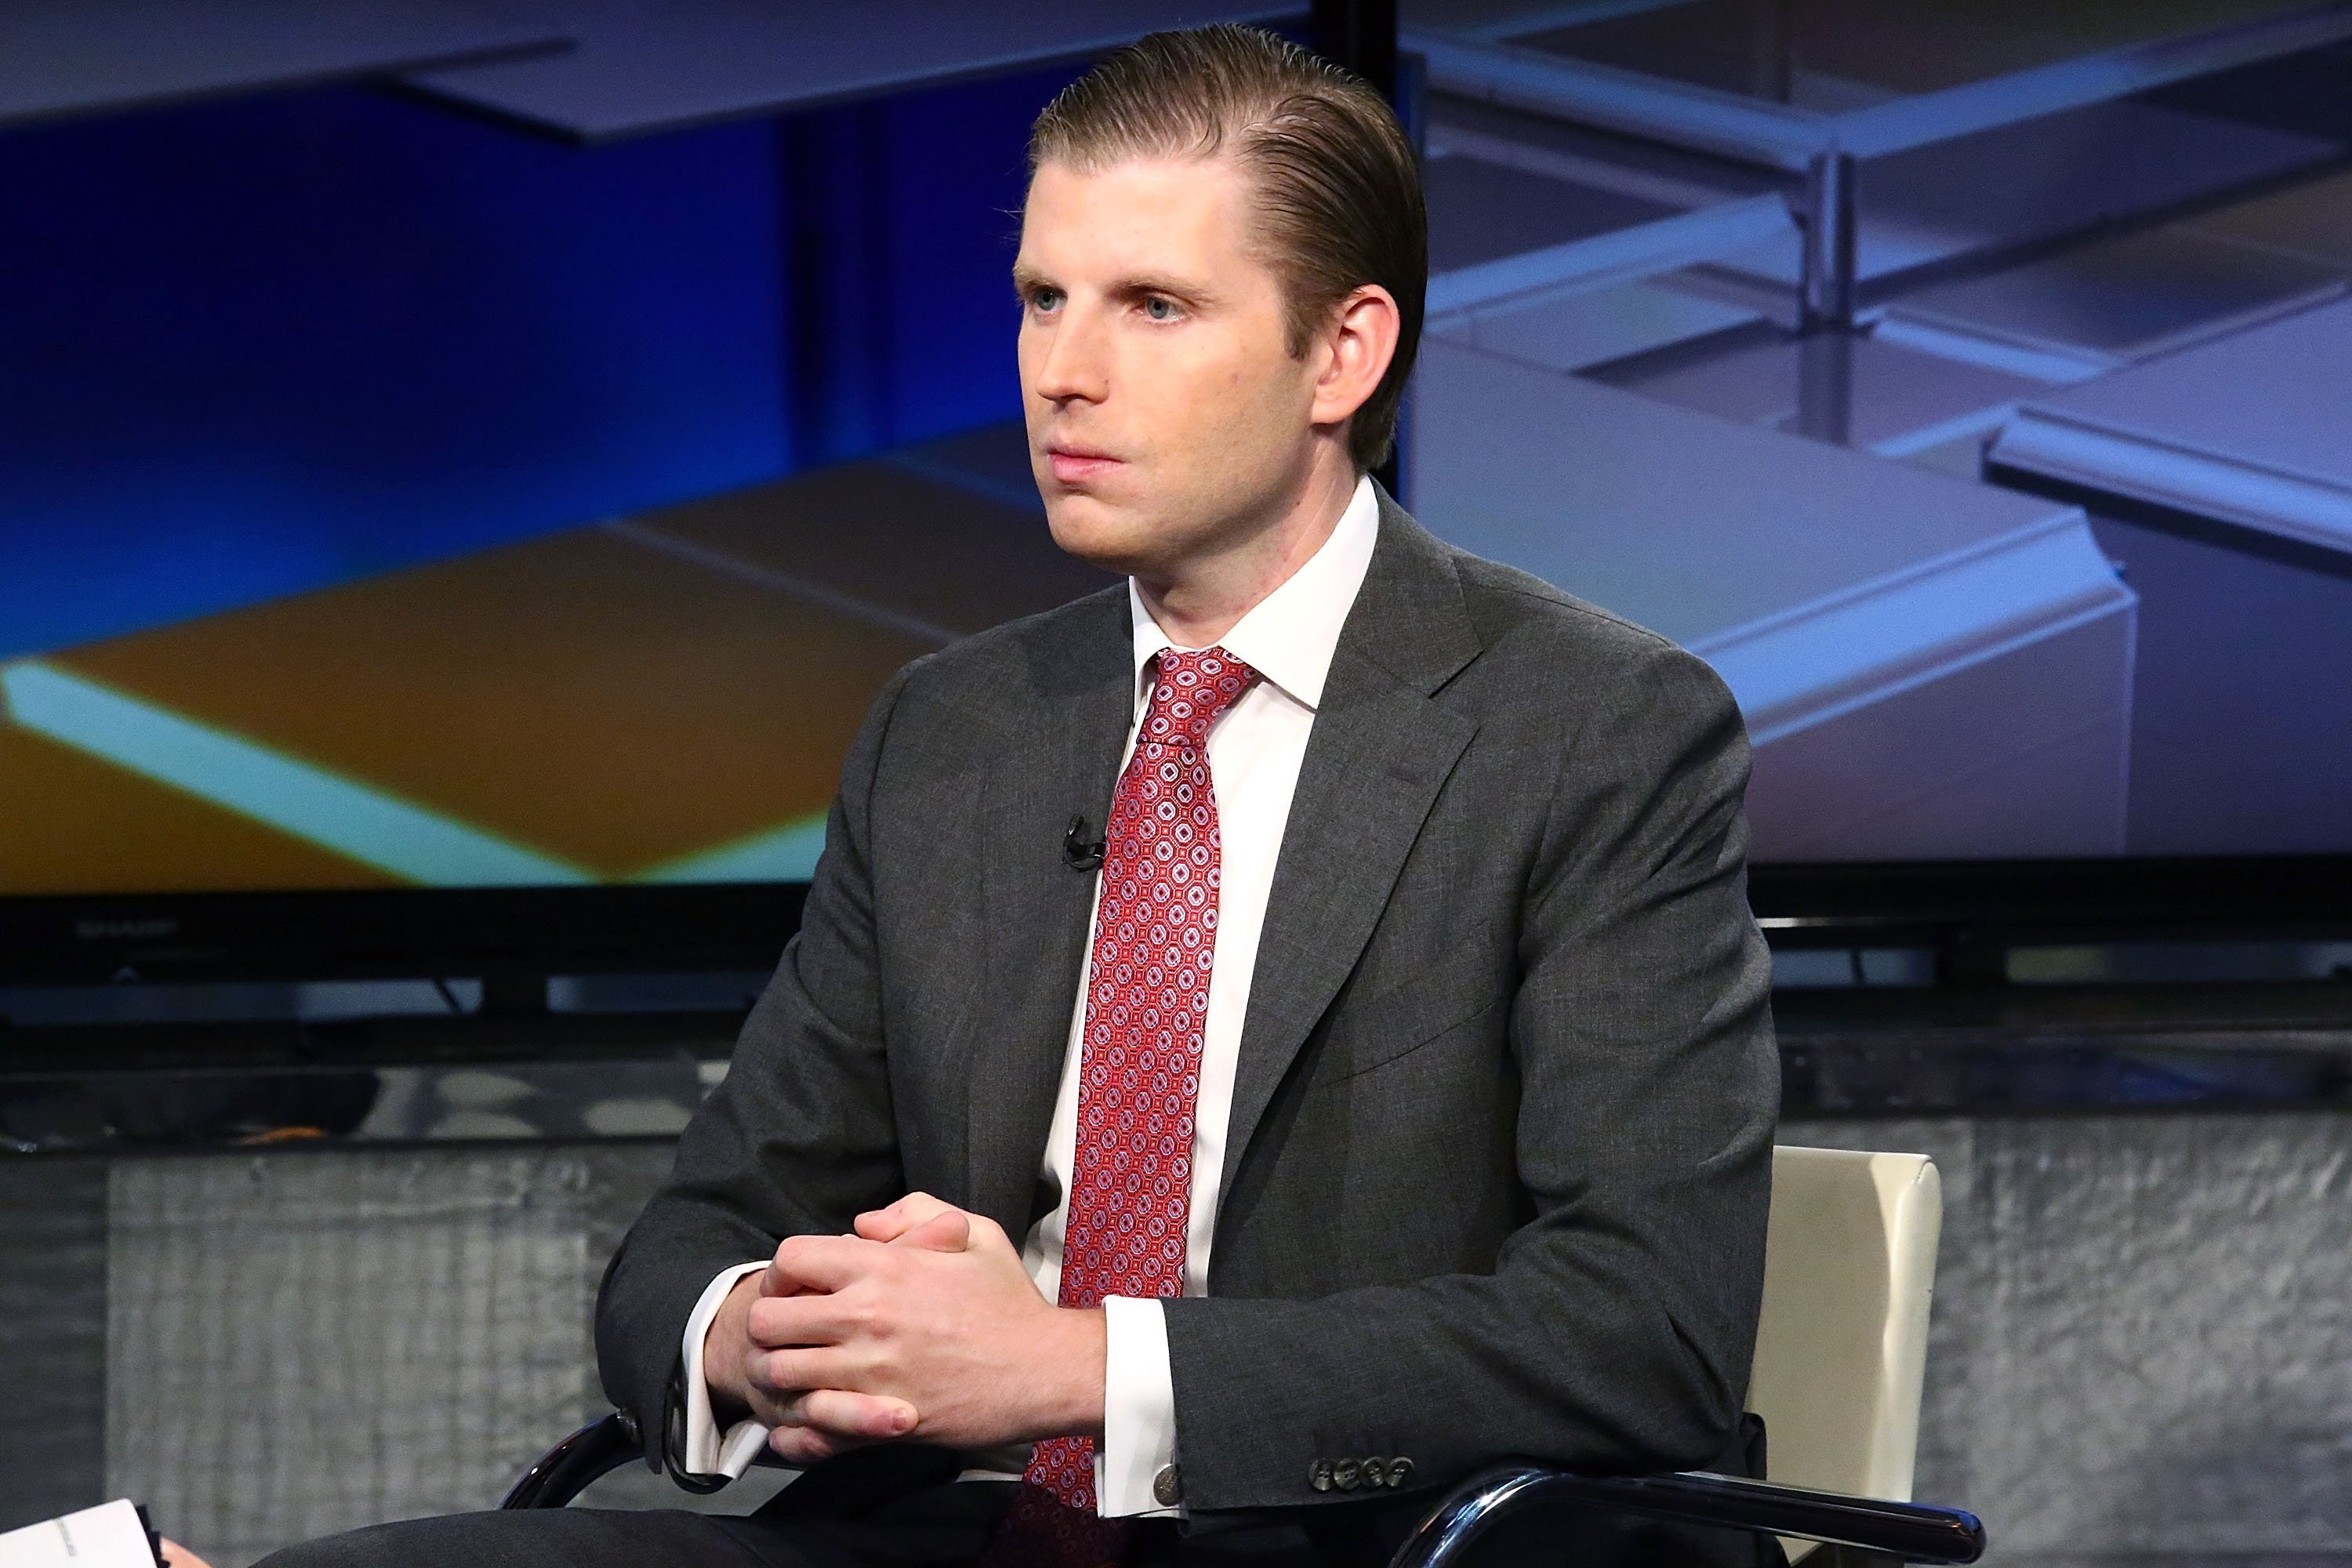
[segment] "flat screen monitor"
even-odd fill
[[[1020,435],[1009,284],[1027,121],[1068,68],[583,148],[369,86],[320,89],[0,132],[0,897],[23,968],[170,947],[187,910],[263,910],[279,936],[369,909],[375,963],[454,931],[527,957],[533,926],[694,925],[697,910],[782,910],[814,868],[840,761],[875,691],[907,660],[1108,581],[1051,546]],[[2030,210],[1993,201],[1979,242],[1920,216],[1999,168],[1894,163],[1863,216],[1874,268],[1859,314],[1827,330],[1796,318],[1790,233],[1755,226],[1759,196],[1802,204],[1790,177],[1438,89],[1423,100],[1435,279],[1400,488],[1433,531],[1671,635],[1717,668],[1748,717],[1758,886],[1916,888],[1967,868],[2294,863],[2318,902],[2352,840],[2352,232],[2341,145],[2200,100],[2163,106],[2244,132],[2229,156],[2127,219],[2055,205],[2042,167]],[[1687,71],[1667,18],[1524,50],[1545,68]],[[1809,103],[1882,102],[1894,90],[1827,51],[1799,73]],[[1686,237],[1743,202],[1714,252]],[[2113,148],[2080,135],[2042,155],[2084,160]]]

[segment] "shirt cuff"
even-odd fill
[[[723,1434],[718,1433],[703,1363],[704,1342],[711,1321],[739,1279],[767,1267],[765,1259],[721,1269],[705,1289],[688,1321],[682,1340],[686,1427],[681,1466],[688,1474],[740,1479],[766,1444],[769,1429],[750,1417],[736,1423]],[[1164,1332],[1160,1353],[1165,1363]]]
[[[1181,1517],[1181,1509],[1162,1505],[1155,1495],[1155,1482],[1162,1468],[1174,1464],[1175,1424],[1172,1383],[1163,1308],[1160,1300],[1109,1297],[1103,1300],[1107,1341],[1104,1435],[1096,1455],[1097,1515],[1106,1518],[1145,1516]]]

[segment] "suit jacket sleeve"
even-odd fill
[[[632,1226],[605,1274],[595,1314],[598,1359],[606,1394],[639,1426],[650,1463],[658,1463],[667,1387],[679,1361],[680,1335],[699,1294],[719,1269],[771,1254],[784,1236],[845,1231],[856,1213],[891,1203],[904,1191],[884,1055],[871,879],[869,806],[885,737],[911,666],[880,695],[850,750],[800,928],[740,1034],[728,1076],[685,1130],[670,1176]]]
[[[1453,1274],[1302,1300],[1187,1298],[1165,1304],[1185,1497],[1195,1511],[1350,1500],[1309,1486],[1316,1459],[1408,1457],[1415,1485],[1444,1483],[1504,1455],[1615,1471],[1687,1468],[1715,1460],[1730,1444],[1743,1401],[1759,1306],[1779,1071],[1769,1012],[1769,960],[1745,900],[1743,796],[1749,752],[1735,703],[1711,669],[1665,645],[1644,643],[1612,683],[1613,703],[1570,730],[1523,904],[1508,1037],[1521,1084],[1515,1151],[1530,1217],[1505,1241],[1491,1274]]]

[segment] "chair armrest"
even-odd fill
[[[500,1502],[500,1510],[562,1508],[594,1480],[637,1456],[641,1448],[637,1436],[616,1411],[586,1425],[552,1447],[529,1468]]]
[[[636,1430],[616,1411],[583,1426],[545,1453],[520,1477],[499,1505],[500,1510],[564,1508],[591,1483],[637,1456],[642,1446]],[[726,1476],[700,1476],[679,1471],[670,1460],[670,1479],[682,1489],[700,1494],[715,1492],[729,1483]],[[791,1468],[764,1449],[751,1462],[760,1468]]]
[[[1985,1551],[1986,1532],[1978,1518],[1959,1509],[1844,1496],[1700,1472],[1640,1476],[1585,1476],[1527,1463],[1497,1466],[1470,1479],[1442,1500],[1393,1558],[1390,1568],[1442,1568],[1458,1562],[1468,1543],[1504,1516],[1540,1503],[1573,1506],[1817,1541],[1886,1553],[1910,1564],[1974,1563]]]

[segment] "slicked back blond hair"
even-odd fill
[[[1255,186],[1254,245],[1280,279],[1285,297],[1286,351],[1298,358],[1352,289],[1368,283],[1385,288],[1398,302],[1402,328],[1395,354],[1380,385],[1355,415],[1349,429],[1350,454],[1360,469],[1377,467],[1390,453],[1422,323],[1427,271],[1426,216],[1420,173],[1412,151],[1389,105],[1362,79],[1289,42],[1253,26],[1222,25],[1154,34],[1113,52],[1049,102],[1032,128],[1030,171],[1049,161],[1087,171],[1141,157],[1235,156]]]

